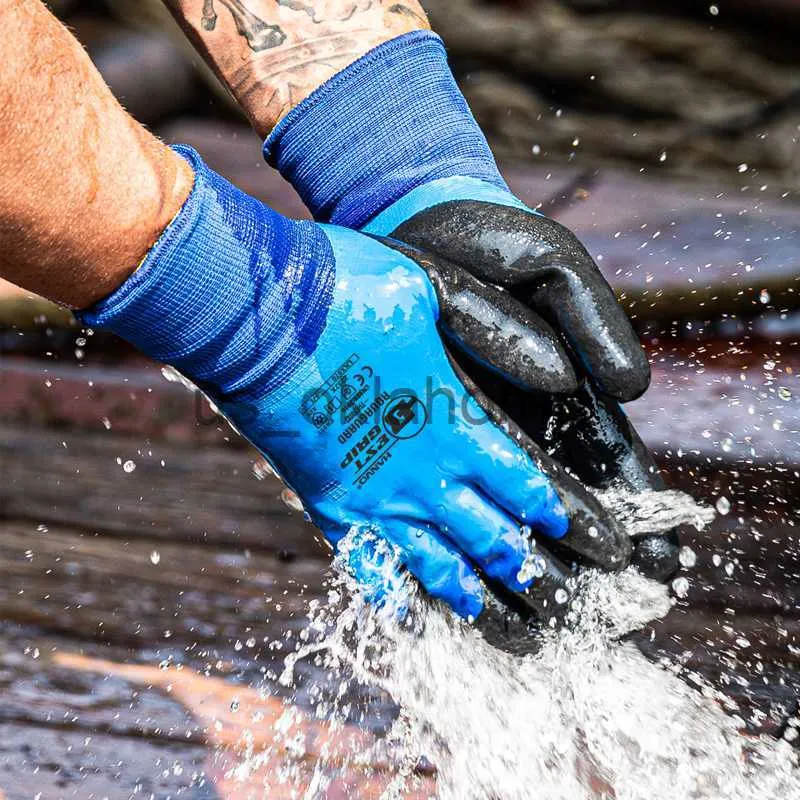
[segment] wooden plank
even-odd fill
[[[275,479],[257,480],[253,472],[253,457],[247,453],[216,448],[142,441],[112,434],[86,434],[0,427],[0,515],[48,523],[83,525],[90,533],[101,531],[125,537],[133,535],[169,542],[184,541],[227,544],[285,553],[289,556],[319,554],[316,529],[304,522],[301,515],[291,512],[280,498],[281,486]]]
[[[659,454],[664,465],[697,461],[740,467],[764,468],[773,473],[780,467],[793,469],[800,465],[800,382],[795,371],[790,374],[760,369],[736,369],[667,363],[654,365],[652,387],[642,398],[626,406],[633,423],[648,446]]]
[[[60,730],[81,731],[86,735],[100,734],[129,739],[142,738],[154,743],[179,743],[203,744],[205,740],[199,727],[184,707],[166,694],[146,691],[132,692],[124,679],[109,675],[98,678],[58,664],[59,653],[74,653],[78,647],[85,657],[143,661],[158,669],[154,654],[132,653],[128,647],[77,639],[78,629],[66,635],[45,634],[41,630],[4,620],[0,626],[0,685],[0,722]]]
[[[141,358],[129,359],[111,364],[99,364],[93,361],[68,363],[16,358],[0,362],[0,376],[4,389],[0,397],[0,422],[9,426],[57,428],[61,430],[129,436],[168,442],[207,444],[213,443],[229,449],[243,448],[244,443],[219,416],[213,412],[199,391],[190,392],[182,384],[168,381],[163,376],[160,366]]]
[[[203,774],[206,755],[205,748],[186,744],[149,743],[141,740],[129,740],[78,731],[56,730],[13,723],[0,723],[0,770],[7,800],[63,800],[67,798],[105,798],[119,800],[137,796],[165,798],[170,797],[185,797],[190,800],[216,800],[215,790]]]
[[[399,764],[394,760],[374,755],[365,764],[363,759],[375,742],[372,735],[352,725],[331,727],[296,708],[289,709],[279,700],[252,686],[239,686],[185,669],[164,671],[142,666],[133,666],[63,654],[57,658],[58,664],[84,673],[96,673],[121,677],[137,685],[157,688],[182,702],[197,720],[215,753],[208,761],[207,769],[221,798],[236,800],[259,800],[264,797],[289,800],[308,790],[317,769],[333,782],[324,795],[329,798],[352,797],[379,800],[397,775]],[[411,776],[411,788],[402,795],[412,800],[431,797],[435,787],[433,770],[420,764]]]
[[[95,535],[64,526],[46,527],[24,522],[0,522],[0,615],[4,620],[86,640],[180,655],[205,664],[208,647],[219,648],[228,658],[239,652],[233,644],[253,639],[254,643],[239,656],[248,664],[256,654],[267,662],[280,657],[267,644],[303,624],[308,601],[323,596],[322,584],[327,561],[311,557],[287,561],[267,553],[167,542],[139,536],[126,541],[113,537]]]
[[[797,204],[760,191],[760,185],[741,191],[710,183],[696,184],[635,176],[604,169],[588,179],[586,188],[577,192],[572,202],[561,206],[556,217],[576,233],[593,257],[631,315],[638,321],[661,320],[699,316],[705,318],[737,313],[754,316],[769,308],[800,309],[800,230]],[[577,173],[553,169],[546,184],[542,170],[510,166],[505,173],[514,192],[533,207],[557,191],[559,186],[575,180]]]

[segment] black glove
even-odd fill
[[[393,231],[391,236],[449,259],[485,281],[500,287],[530,310],[531,329],[541,337],[541,349],[551,349],[560,342],[575,370],[577,387],[565,387],[564,364],[554,359],[539,360],[540,368],[525,385],[517,379],[505,380],[489,366],[503,363],[504,337],[488,335],[484,344],[472,343],[472,357],[461,360],[462,367],[491,399],[545,451],[588,487],[602,491],[614,488],[632,493],[665,488],[655,462],[618,403],[638,398],[649,386],[649,366],[630,322],[588,253],[569,230],[552,220],[516,208],[478,201],[451,201],[419,213]],[[646,575],[665,582],[678,570],[678,533],[655,532],[636,538],[632,561]],[[451,335],[458,338],[477,323],[470,320],[470,300],[462,299],[463,312],[454,319]]]

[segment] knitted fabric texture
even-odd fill
[[[188,200],[137,271],[110,296],[77,315],[84,325],[113,331],[156,360],[171,364],[217,400],[260,398],[289,382],[297,369],[313,352],[325,326],[335,284],[334,256],[329,240],[314,223],[290,221],[241,191],[207,167],[192,148],[175,147],[194,169],[195,183]]]
[[[356,229],[413,189],[434,180],[458,176],[473,177],[507,190],[487,143],[452,75],[441,39],[436,35],[426,31],[407,34],[381,45],[331,79],[285,117],[265,142],[264,156],[294,186],[316,219]]]

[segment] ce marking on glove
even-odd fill
[[[354,353],[318,387],[307,393],[303,398],[300,409],[302,416],[320,432],[327,430],[338,416],[343,424],[349,423],[363,411],[364,399],[369,390],[374,374],[372,367],[360,364],[359,356]]]

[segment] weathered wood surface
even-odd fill
[[[187,800],[221,800],[212,783],[204,774],[206,751],[204,747],[176,743],[166,744],[141,740],[128,740],[95,733],[88,735],[84,732],[0,722],[0,782],[5,790],[0,796],[6,800],[56,800],[100,798],[111,800],[126,800],[131,797],[180,798]]]
[[[788,32],[778,24],[765,30],[728,28],[725,5],[719,18],[677,19],[673,6],[666,14],[634,4],[620,13],[582,14],[550,0],[504,7],[475,0],[430,0],[426,5],[435,29],[444,36],[467,98],[494,146],[502,153],[529,161],[534,145],[541,157],[556,161],[568,159],[592,168],[607,160],[637,164],[660,174],[716,174],[730,183],[749,184],[756,175],[789,187],[798,187],[797,98],[800,72]]]
[[[0,762],[8,765],[10,796],[30,797],[30,789],[51,791],[51,797],[86,796],[85,788],[104,787],[108,797],[127,797],[127,783],[140,769],[152,785],[193,797],[259,798],[272,777],[269,758],[242,783],[233,779],[230,770],[243,764],[239,740],[250,723],[251,704],[270,704],[250,687],[268,686],[278,698],[280,689],[260,672],[279,673],[283,651],[269,643],[282,640],[289,649],[303,624],[307,601],[323,596],[324,552],[290,561],[260,549],[304,550],[313,540],[297,516],[287,517],[276,499],[277,483],[250,478],[250,457],[246,450],[153,441],[145,445],[140,434],[120,435],[113,429],[92,434],[55,431],[33,425],[24,430],[1,428],[0,442],[17,443],[13,458],[2,458],[2,469],[26,476],[24,488],[0,479],[3,513],[23,513],[28,519],[0,521],[0,609],[5,622],[0,642],[0,718],[9,735]],[[690,542],[698,556],[686,601],[641,641],[655,656],[665,654],[716,681],[740,706],[765,713],[765,729],[777,730],[797,697],[800,571],[790,508],[778,507],[782,522],[763,523],[753,519],[754,498],[767,507],[776,500],[763,486],[758,498],[735,496],[738,481],[722,464],[710,465],[704,490],[712,500],[721,486],[733,503],[732,513]],[[282,519],[267,540],[258,539],[258,519],[264,507],[258,492],[265,487],[273,505],[266,515]],[[361,773],[342,778],[361,797],[377,796],[378,788]],[[217,528],[216,536],[198,535],[197,515],[207,531],[209,520],[232,519],[236,524]],[[80,771],[72,755],[97,742],[93,755],[80,757],[97,771]],[[111,770],[108,758],[118,737],[127,762]],[[259,746],[269,747],[275,726],[258,724]],[[167,541],[158,522],[165,514],[173,534],[190,541]],[[36,748],[23,750],[18,730],[34,732]],[[78,649],[108,661],[93,664],[69,655]],[[138,466],[127,474],[115,460],[130,454]],[[160,662],[185,664],[185,675],[158,668]],[[249,552],[242,547],[241,529],[255,537]],[[81,527],[63,524],[77,506]],[[182,501],[181,513],[173,514],[168,504]],[[45,763],[55,766],[37,783]],[[201,677],[210,668],[214,679]],[[29,474],[16,462],[27,462]]]
[[[214,444],[231,448],[241,447],[241,441],[212,409],[199,392],[191,392],[182,385],[165,379],[159,366],[140,358],[114,360],[113,366],[95,362],[43,362],[39,360],[15,358],[0,361],[0,382],[4,386],[0,398],[0,420],[7,425],[46,428],[128,436],[134,435],[158,441]]]
[[[248,679],[224,677],[219,665],[199,671],[184,663],[157,664],[145,655],[141,664],[130,663],[123,650],[84,643],[80,654],[70,639],[0,633],[4,649],[0,659],[0,729],[4,735],[0,753],[0,777],[10,797],[30,799],[40,792],[43,798],[91,797],[128,798],[139,792],[143,797],[187,797],[193,800],[233,800],[289,797],[310,780],[324,751],[326,772],[335,779],[327,798],[377,797],[396,773],[396,764],[382,755],[360,762],[353,756],[366,753],[375,742],[373,735],[353,726],[333,730],[295,705],[289,706],[278,696],[268,691],[257,673]],[[428,797],[434,785],[430,768],[420,768],[417,779],[427,791],[409,797]]]
[[[78,525],[93,531],[138,535],[167,542],[186,541],[205,543],[237,542],[243,547],[270,549],[290,557],[318,552],[312,541],[311,528],[280,499],[280,485],[274,480],[258,481],[253,472],[253,458],[246,453],[227,452],[223,449],[149,443],[107,434],[87,435],[4,428],[0,429],[1,456],[0,505],[2,516]]]
[[[0,598],[4,620],[89,641],[94,640],[141,650],[155,647],[166,653],[180,653],[202,665],[212,657],[207,650],[235,653],[234,643],[256,638],[256,642],[241,653],[241,660],[249,664],[255,657],[271,662],[269,643],[284,634],[303,625],[308,601],[323,595],[322,578],[328,563],[320,556],[287,561],[271,555],[238,549],[233,541],[220,548],[179,543],[169,544],[140,535],[131,527],[127,540],[69,527],[10,521],[2,523],[0,547],[0,570],[3,576]],[[288,547],[293,545],[294,533],[289,525],[281,531]]]

